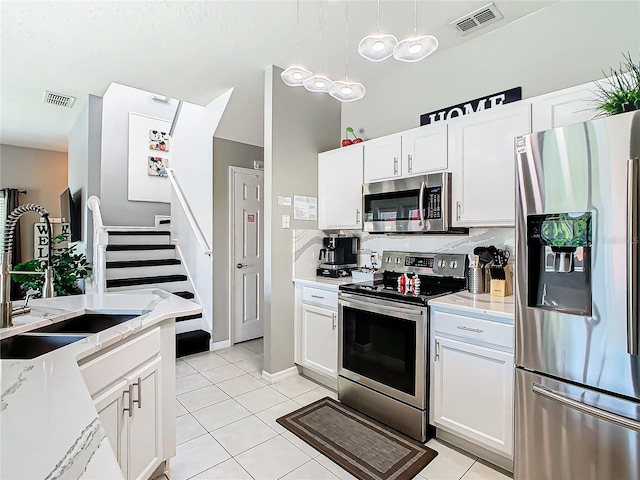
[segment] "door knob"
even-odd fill
[[[246,264],[239,263],[235,266],[239,269],[240,269],[247,266]]]

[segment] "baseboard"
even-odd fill
[[[263,370],[262,373],[262,379],[269,384],[273,384],[290,377],[293,377],[299,375],[298,366],[294,366],[289,368],[272,374]]]
[[[231,344],[230,340],[226,340],[222,341],[216,342],[211,341],[210,351],[214,351],[223,349],[228,348],[232,345]]]
[[[338,384],[337,378],[332,378],[326,375],[321,374],[309,369],[304,367],[300,367],[301,371],[301,374],[309,378],[314,381],[323,385],[337,392]]]

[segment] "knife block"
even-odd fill
[[[512,276],[511,267],[508,265],[504,267],[504,279],[496,279],[492,277],[490,284],[490,296],[505,297],[509,296],[513,294],[512,283]]]

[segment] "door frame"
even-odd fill
[[[234,236],[235,228],[234,216],[235,206],[235,174],[242,174],[258,175],[262,177],[263,185],[263,202],[264,200],[264,170],[233,166],[229,166],[228,191],[228,202],[229,206],[228,217],[228,248],[229,258],[228,279],[229,283],[228,314],[229,342],[232,347],[235,343],[235,319],[233,313],[235,293],[236,288],[235,281],[235,272],[234,268],[235,248]],[[264,230],[263,228],[262,236],[263,246],[264,244]],[[264,297],[264,288],[262,294]]]

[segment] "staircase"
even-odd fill
[[[175,245],[171,244],[170,232],[161,228],[168,228],[166,221],[162,221],[158,229],[153,228],[130,230],[111,230],[105,226],[108,233],[108,243],[106,247],[106,291],[111,292],[144,288],[159,288],[187,299],[194,299],[193,288],[176,250]],[[176,318],[176,356],[179,357],[209,350],[211,333],[202,330],[202,314],[195,314]]]

